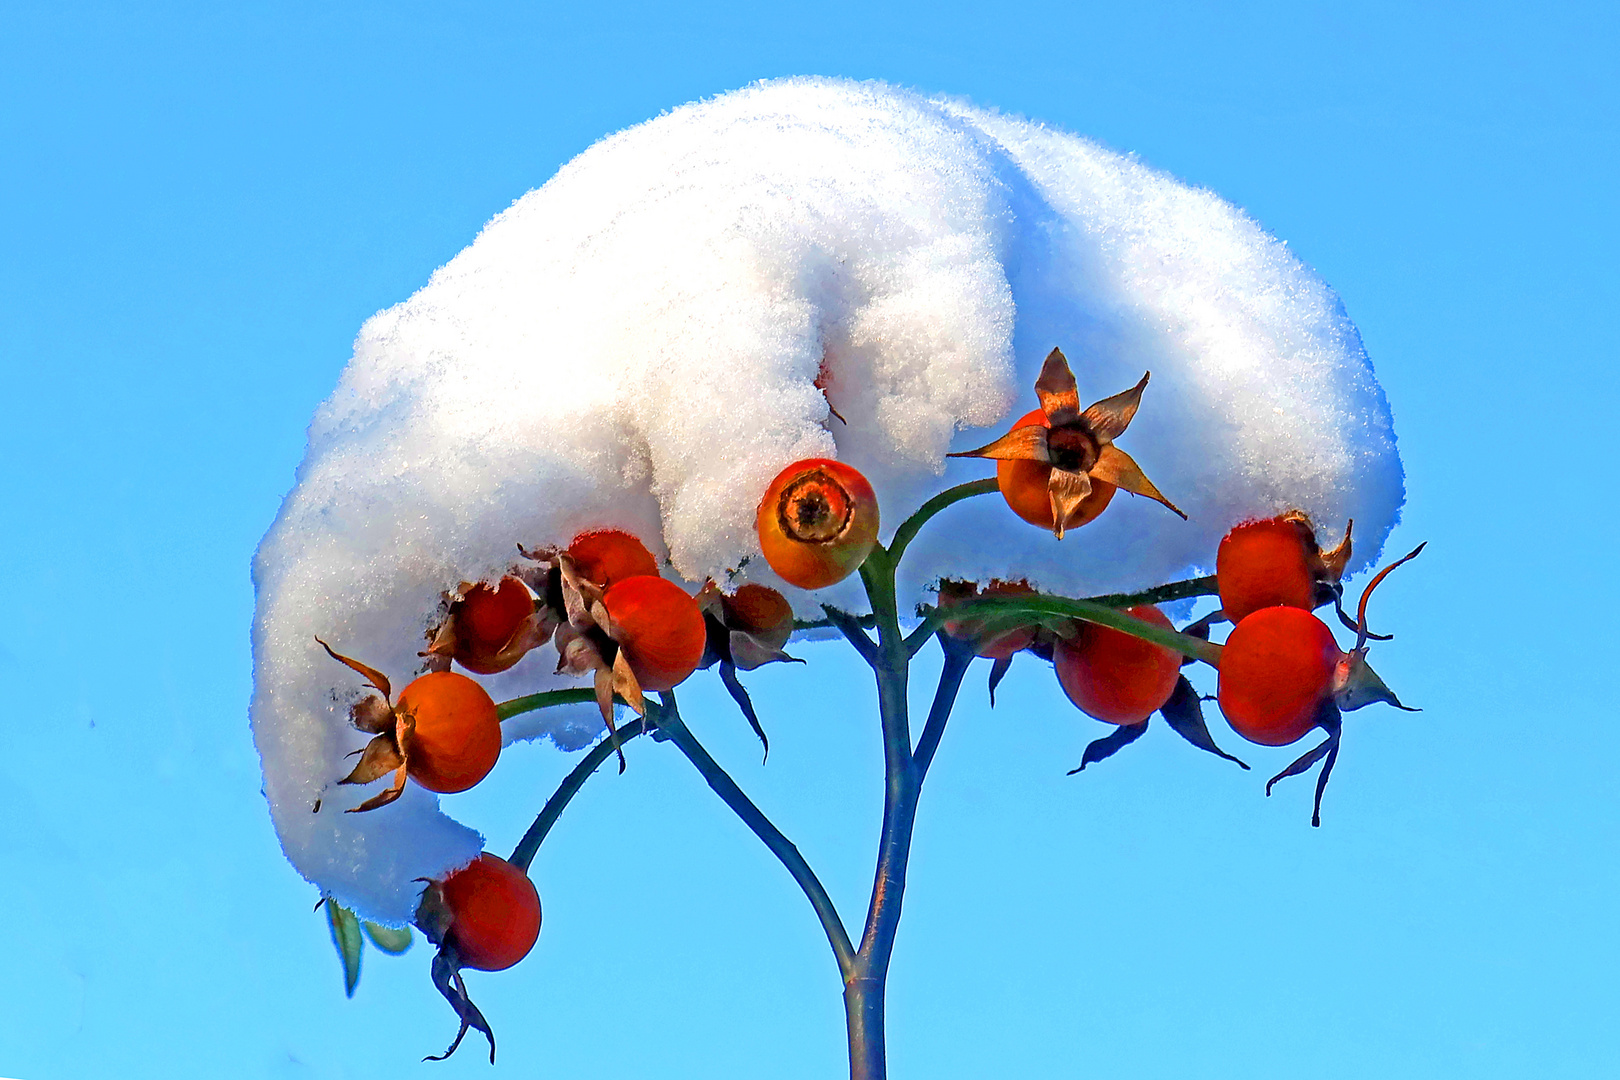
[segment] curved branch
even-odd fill
[[[868,664],[876,662],[877,646],[866,633],[860,619],[824,603],[823,609],[827,614],[829,624],[839,630]],[[872,619],[874,626],[877,622],[875,615]]]
[[[690,732],[681,718],[672,691],[661,694],[662,705],[654,706],[649,702],[649,712],[656,710],[655,724],[697,768],[709,785],[780,861],[804,892],[821,922],[844,978],[849,978],[855,962],[855,952],[841,919],[827,892],[800,852],[746,795]]]
[[[954,639],[941,632],[939,637],[944,656],[944,663],[934,700],[913,756],[916,763],[919,784],[926,775],[943,734],[964,677],[976,655],[972,643]]]
[[[1148,604],[1156,604],[1197,597],[1218,595],[1216,576],[1206,576],[1169,583],[1138,592],[1101,595],[1087,598],[1088,602],[1110,607],[1122,608]]]
[[[616,751],[613,738],[603,738],[586,755],[561,783],[556,791],[547,801],[539,815],[520,840],[508,862],[527,872],[540,846],[563,811],[591,774]],[[639,717],[617,729],[619,747],[648,730],[647,721]]]
[[[951,609],[952,618],[964,618],[976,615],[1021,614],[1083,620],[1112,628],[1213,665],[1218,665],[1221,646],[1200,638],[1155,626],[1131,616],[1122,609],[1093,600],[1082,600],[1036,594],[1028,596],[982,596],[965,601]],[[937,609],[930,616],[937,616]]]
[[[952,504],[974,496],[999,491],[997,480],[993,477],[960,484],[945,490],[927,501],[898,527],[888,547],[888,551],[892,562],[898,564],[906,548],[926,523],[939,512]]]
[[[502,721],[523,713],[557,705],[581,703],[593,704],[597,701],[594,690],[589,688],[570,688],[537,693],[508,700],[497,705],[497,715]]]

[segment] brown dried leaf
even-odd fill
[[[1188,516],[1167,499],[1145,475],[1131,457],[1113,445],[1107,445],[1103,449],[1097,462],[1090,471],[1092,477],[1113,484],[1122,489],[1157,501],[1185,520]]]

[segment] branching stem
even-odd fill
[[[667,692],[661,695],[662,704],[657,707],[648,702],[649,714],[658,728],[692,763],[716,793],[776,856],[805,893],[823,926],[843,977],[849,978],[855,959],[854,950],[841,919],[827,892],[799,851],[746,795],[691,733],[680,716],[673,693]]]
[[[797,849],[734,782],[685,725],[672,692],[661,695],[662,703],[646,702],[647,715],[619,729],[619,744],[655,730],[677,746],[725,803],[777,857],[808,898],[825,931],[843,978],[852,1080],[885,1080],[886,1070],[884,1019],[887,976],[900,916],[920,792],[974,654],[973,645],[940,632],[945,617],[936,609],[918,609],[923,621],[909,635],[901,632],[896,593],[896,568],[908,546],[928,520],[957,501],[998,490],[994,478],[954,486],[929,500],[898,527],[888,547],[876,545],[860,568],[872,614],[860,616],[825,606],[826,619],[795,623],[795,630],[837,628],[872,668],[877,686],[885,765],[884,815],[868,912],[857,949],[824,887]],[[976,618],[991,623],[1022,617],[1049,623],[1078,619],[1110,626],[1212,664],[1218,661],[1220,647],[1198,638],[1145,624],[1127,615],[1122,608],[1215,594],[1214,578],[1196,578],[1130,594],[1115,594],[1082,600],[1040,595],[979,597],[952,608],[951,618]],[[552,826],[585,781],[614,751],[612,740],[603,740],[569,773],[520,842],[510,861],[526,870]],[[909,663],[933,636],[943,650],[943,668],[921,736],[913,749],[908,702]],[[592,690],[555,690],[514,699],[497,706],[501,720],[546,706],[594,701]]]

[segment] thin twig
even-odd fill
[[[655,723],[694,765],[709,785],[780,861],[806,895],[822,924],[843,976],[847,978],[853,969],[855,952],[841,919],[827,892],[800,852],[746,795],[698,741],[680,718],[673,692],[661,694],[662,705],[654,706],[649,702],[649,711],[656,709]]]
[[[824,603],[823,609],[827,614],[829,623],[844,635],[868,664],[874,663],[877,655],[877,645],[867,634],[855,617]]]
[[[1151,604],[1156,604],[1197,597],[1218,595],[1217,580],[1213,575],[1169,583],[1138,592],[1101,595],[1085,598],[1091,603],[1109,607],[1122,608]]]
[[[526,872],[545,838],[571,800],[591,774],[615,752],[614,740],[605,737],[597,743],[564,779],[519,842],[508,861]],[[618,728],[618,744],[621,746],[648,730],[647,722],[639,716],[630,723]]]
[[[999,482],[994,478],[986,478],[957,485],[942,492],[927,501],[898,527],[888,547],[891,560],[898,564],[906,548],[925,524],[940,511],[953,504],[968,498],[997,491]]]
[[[523,713],[557,705],[583,703],[595,704],[596,698],[594,690],[587,688],[570,688],[537,693],[508,700],[497,705],[497,715],[502,721]]]
[[[944,662],[934,700],[913,756],[916,763],[919,784],[926,775],[942,737],[964,677],[975,657],[973,643],[955,639],[941,632],[938,636],[944,656]]]

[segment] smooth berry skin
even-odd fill
[[[1133,725],[1143,722],[1168,701],[1180,676],[1181,654],[1112,628],[1082,622],[1073,641],[1060,639],[1054,650],[1054,665],[1060,685],[1075,707],[1096,719],[1120,725]],[[1127,613],[1142,621],[1164,629],[1174,629],[1170,621],[1155,607],[1147,605],[1129,609]]]
[[[535,611],[535,601],[523,583],[509,575],[492,587],[483,583],[475,584],[458,604],[456,611],[456,641],[455,660],[469,670],[479,674],[494,674],[509,668],[521,659],[521,655],[503,658],[499,654],[525,619]]]
[[[698,602],[676,584],[659,576],[628,577],[609,588],[602,598],[614,625],[617,641],[644,692],[670,690],[690,675],[701,661],[707,640],[706,628]]]
[[[604,590],[631,576],[658,576],[659,570],[655,558],[639,539],[623,531],[612,529],[590,531],[577,536],[567,549],[574,562],[576,573]]]
[[[804,459],[785,468],[767,488],[756,513],[756,529],[766,563],[786,582],[802,589],[821,589],[837,583],[856,571],[878,541],[879,513],[875,492],[863,474],[847,465],[832,459]]]
[[[1221,541],[1217,555],[1217,583],[1223,611],[1234,624],[1254,612],[1267,607],[1282,605],[1309,611],[1314,608],[1316,586],[1302,527],[1293,521],[1276,518],[1267,520],[1246,522],[1233,528]]]
[[[1009,508],[1024,521],[1048,531],[1054,528],[1054,520],[1048,488],[1051,466],[1040,462],[1015,459],[996,461],[998,488]],[[1095,519],[1107,508],[1118,488],[1105,481],[1093,479],[1091,493],[1081,502],[1065,525],[1066,530],[1078,528]],[[1050,427],[1050,422],[1041,409],[1026,414],[1013,425],[1013,429],[1034,425]]]
[[[454,672],[433,672],[417,678],[404,689],[394,710],[398,715],[411,717],[411,725],[402,726],[401,735],[405,745],[409,776],[426,789],[440,793],[453,793],[467,790],[482,780],[493,768],[499,756],[502,742],[500,723],[495,704],[486,691],[472,679]]]
[[[451,918],[445,940],[455,948],[461,967],[494,972],[513,966],[531,952],[541,930],[541,906],[536,887],[523,871],[495,855],[484,852],[473,862],[451,874],[438,885]]]
[[[1275,606],[1254,611],[1237,624],[1221,648],[1217,697],[1220,709],[1235,732],[1254,743],[1273,746],[1288,745],[1300,739],[1314,727],[1322,700],[1331,695],[1336,668],[1344,657],[1327,625],[1308,611],[1288,606]]]

